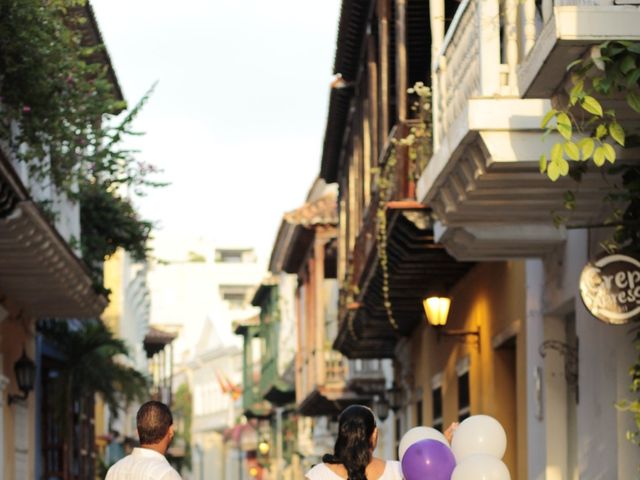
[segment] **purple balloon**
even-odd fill
[[[452,473],[455,468],[456,464],[455,458],[451,450],[448,446],[437,440],[429,439],[425,439],[417,442],[410,446],[405,453],[401,463],[403,473],[406,480],[450,480]]]

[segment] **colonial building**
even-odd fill
[[[564,191],[579,191],[572,222],[585,225],[602,223],[606,215],[600,196],[608,187],[606,178],[593,168],[587,171],[579,185],[569,178],[553,183],[539,173],[536,161],[558,137],[543,142],[539,119],[555,104],[561,104],[570,84],[567,72],[569,63],[586,55],[593,46],[610,39],[639,40],[636,25],[640,16],[639,7],[619,2],[524,2],[520,8],[497,2],[468,1],[460,4],[450,25],[440,20],[447,4],[431,3],[432,48],[439,53],[432,64],[433,100],[433,155],[418,181],[418,199],[432,207],[437,216],[436,236],[457,259],[483,261],[521,259],[517,264],[527,288],[517,297],[524,302],[517,330],[518,359],[526,365],[520,394],[527,409],[519,412],[519,442],[528,446],[518,463],[518,478],[631,478],[637,465],[635,448],[624,438],[632,419],[611,406],[625,394],[626,371],[633,358],[627,327],[607,325],[594,319],[578,297],[579,273],[586,264],[602,252],[597,243],[604,235],[598,230],[553,228],[549,212],[560,210]],[[621,111],[620,121],[638,121]],[[638,160],[632,149],[619,154]],[[493,349],[501,337],[491,338]]]
[[[50,179],[31,174],[26,164],[17,160],[4,141],[0,145],[0,308],[0,479],[35,478],[50,477],[75,478],[83,472],[93,472],[95,462],[92,417],[77,427],[85,432],[86,445],[79,447],[73,466],[64,461],[51,419],[53,414],[48,397],[48,372],[54,359],[36,332],[36,323],[38,319],[59,318],[87,319],[98,317],[107,304],[107,299],[95,291],[91,275],[80,259],[76,242],[81,238],[79,204],[70,200],[54,186]],[[84,19],[82,35],[85,46],[101,45],[101,38],[91,6],[87,3],[76,10]],[[117,99],[123,99],[106,50],[93,58],[105,66]],[[53,217],[46,216],[40,206],[45,203],[51,206]]]
[[[151,322],[159,329],[179,328],[180,334],[173,343],[176,368],[181,372],[180,379],[189,383],[188,388],[193,397],[191,427],[191,474],[196,478],[240,478],[242,464],[240,451],[242,447],[239,437],[233,428],[242,412],[239,402],[242,368],[242,346],[239,338],[233,335],[232,326],[234,319],[252,317],[256,309],[250,305],[251,294],[263,275],[263,266],[258,260],[254,249],[241,245],[222,246],[204,241],[169,240],[158,247],[157,254],[166,260],[154,264],[149,273],[149,282],[152,295]],[[173,388],[176,392],[180,385],[174,383]]]
[[[297,342],[295,361],[295,390],[297,410],[302,415],[312,419],[299,419],[300,449],[305,456],[304,466],[308,467],[319,460],[323,454],[333,450],[336,417],[344,407],[354,403],[372,404],[373,396],[383,391],[385,382],[383,364],[379,360],[351,362],[343,355],[332,347],[338,331],[337,236],[337,216],[336,185],[327,185],[323,180],[317,180],[310,190],[306,203],[301,207],[284,215],[273,249],[269,268],[272,273],[285,273],[296,276],[295,311]]]
[[[485,413],[496,417],[507,430],[508,444],[505,460],[513,478],[632,478],[634,446],[625,439],[631,418],[612,407],[628,385],[626,370],[633,360],[628,328],[602,324],[593,318],[578,299],[578,276],[584,264],[598,253],[596,231],[556,229],[550,211],[561,209],[564,190],[580,190],[574,220],[602,223],[601,190],[605,185],[600,173],[586,173],[580,186],[568,179],[552,183],[538,171],[538,158],[555,141],[552,135],[544,144],[540,119],[566,93],[566,65],[586,54],[595,43],[613,38],[637,39],[638,6],[577,2],[554,3],[481,1],[345,0],[342,5],[334,70],[339,76],[332,86],[321,168],[322,179],[339,184],[338,264],[337,275],[341,289],[338,329],[334,347],[350,358],[393,358],[396,383],[381,400],[398,410],[393,436],[396,443],[408,428],[424,423],[442,428],[471,414]],[[436,316],[426,298],[447,307]]]

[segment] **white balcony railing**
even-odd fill
[[[613,0],[491,0],[464,0],[459,6],[444,38],[438,39],[436,33],[444,31],[444,1],[439,6],[432,5],[431,19],[434,35],[432,40],[434,46],[432,72],[433,89],[434,149],[438,149],[466,108],[468,100],[473,97],[494,98],[520,98],[527,92],[519,90],[524,86],[518,76],[520,70],[530,69],[531,55],[537,61],[540,54],[535,48],[537,43],[548,44],[551,37],[566,35],[566,41],[587,42],[591,35],[594,39],[609,37],[601,31],[605,28],[612,35],[616,35],[615,20],[610,20],[612,14],[620,16],[637,15],[637,8],[613,4]],[[591,15],[606,14],[610,27],[599,26]],[[562,81],[563,68],[553,76]],[[582,22],[578,30],[567,24]],[[623,28],[621,34],[628,38],[627,29]]]
[[[478,0],[465,0],[458,8],[456,15],[447,33],[439,56],[434,59],[433,73],[434,143],[435,148],[438,148],[444,135],[451,127],[464,108],[468,99],[480,93],[480,62],[478,8]]]

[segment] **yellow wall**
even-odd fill
[[[517,326],[522,324],[525,313],[524,262],[501,262],[477,264],[451,291],[452,300],[448,323],[444,330],[480,330],[479,345],[473,337],[468,337],[464,343],[453,338],[442,337],[438,339],[434,330],[425,323],[418,328],[411,340],[411,358],[414,369],[414,382],[416,389],[423,388],[423,417],[428,425],[432,420],[432,378],[437,374],[442,373],[443,417],[445,427],[458,419],[458,387],[456,366],[461,359],[468,357],[470,364],[470,382],[471,414],[486,414],[494,417],[506,428],[508,441],[507,450],[504,459],[514,478],[526,479],[526,391],[525,344],[524,331]],[[495,348],[492,344],[499,334],[508,335],[509,330],[516,332],[516,349]]]
[[[118,249],[104,264],[104,287],[110,290],[109,303],[102,315],[102,319],[117,337],[119,331],[120,321],[122,317],[123,309],[123,300],[122,295],[123,291],[122,284],[123,278],[122,278],[124,255],[123,249]]]

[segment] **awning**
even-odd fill
[[[311,392],[306,398],[301,401],[298,407],[298,412],[303,415],[308,416],[322,416],[326,415],[331,416],[337,415],[345,408],[354,404],[369,405],[371,401],[371,396],[366,396],[360,395],[346,388],[318,387]]]
[[[145,336],[143,344],[147,357],[151,358],[157,353],[161,351],[177,337],[176,333],[167,332],[152,326],[150,326],[149,330]]]
[[[359,251],[360,259],[353,260],[355,265],[359,265],[356,280],[360,292],[354,303],[341,310],[339,331],[333,346],[349,358],[394,358],[396,341],[402,336],[410,335],[416,325],[424,320],[422,301],[424,294],[434,287],[449,289],[475,264],[468,262],[459,262],[449,255],[442,245],[435,243],[427,208],[415,202],[390,202],[387,208],[387,249],[389,276],[389,296],[397,329],[391,325],[384,305],[383,276],[375,245],[370,246],[371,251]],[[366,227],[362,238],[370,228],[371,234],[375,239],[375,224],[372,220]]]
[[[37,206],[30,200],[15,201],[14,208],[0,218],[0,291],[12,299],[31,315],[37,318],[93,318],[98,317],[107,304],[106,298],[96,293],[89,272],[71,250],[69,246],[56,230],[45,218]],[[4,180],[0,176],[0,184]]]

